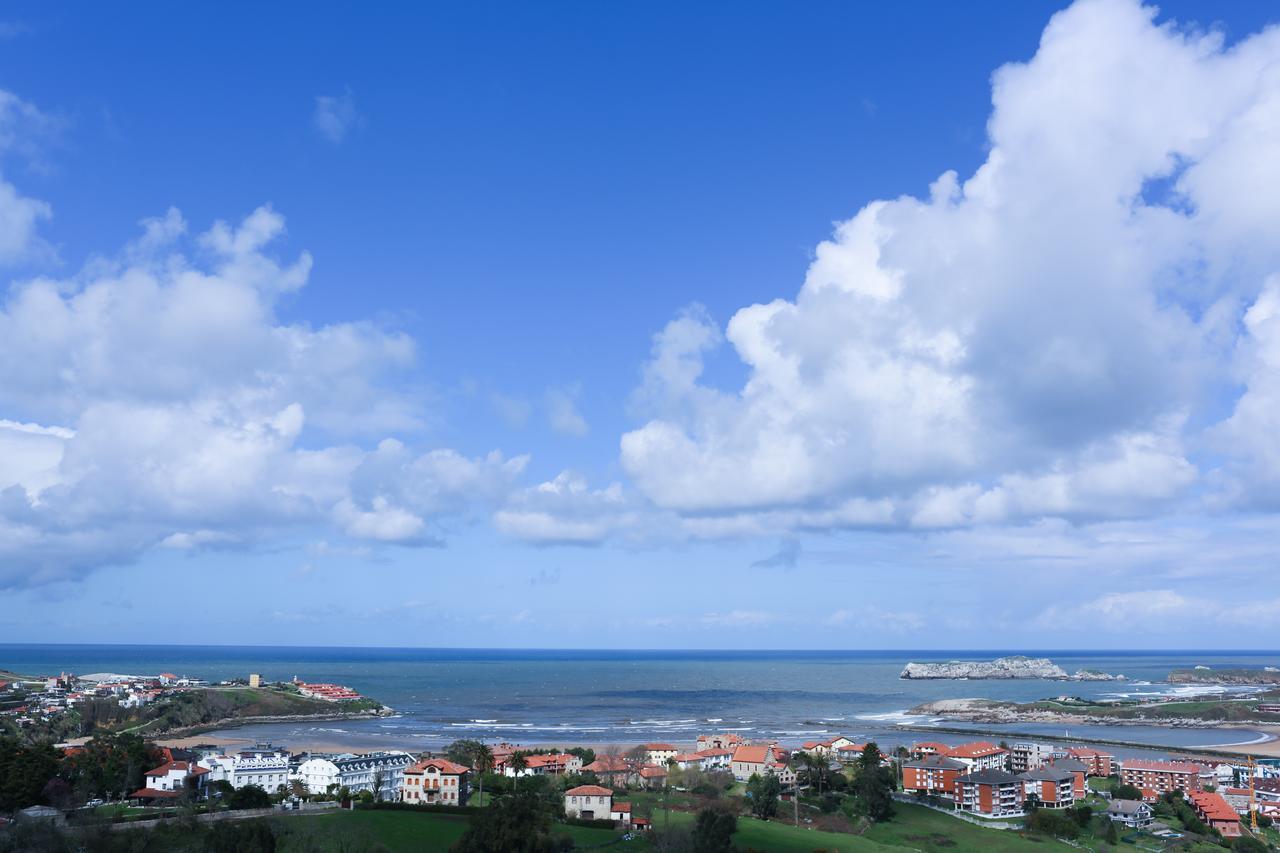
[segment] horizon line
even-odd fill
[[[491,646],[406,646],[249,643],[245,644],[198,644],[94,642],[36,642],[0,641],[0,648],[23,647],[65,648],[84,647],[118,648],[255,649],[330,649],[442,652],[631,652],[635,653],[688,652],[814,653],[954,654],[961,653],[972,654],[1039,655],[1088,653],[1185,654],[1280,654],[1280,649],[1258,648],[1216,648],[1208,647],[1175,649],[1159,648],[1078,647],[1068,648],[785,648],[673,647],[619,647],[553,646],[523,647]]]

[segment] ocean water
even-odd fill
[[[1280,664],[1280,652],[917,651],[617,651],[78,645],[0,645],[0,668],[26,673],[107,672],[150,674],[166,671],[217,681],[256,672],[273,681],[292,678],[345,684],[396,709],[397,716],[372,720],[251,725],[235,729],[238,737],[293,741],[337,740],[355,749],[431,749],[463,736],[523,743],[633,743],[655,739],[690,745],[698,733],[727,730],[794,743],[839,733],[891,746],[924,738],[958,742],[965,736],[902,731],[896,724],[929,725],[929,718],[903,715],[912,706],[939,699],[973,697],[1025,701],[1063,695],[1088,697],[1190,693],[1193,689],[1164,683],[1171,669],[1195,666],[1263,668]],[[1128,675],[1126,682],[901,680],[898,675],[907,661],[985,660],[1015,652],[1050,658],[1070,672],[1085,668]],[[1259,739],[1260,733],[1239,729],[1171,729],[1141,726],[1078,726],[1068,734],[1178,747],[1239,743]],[[1030,724],[1000,728],[1010,734],[1064,735],[1057,727]]]

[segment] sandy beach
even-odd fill
[[[1252,731],[1257,731],[1270,736],[1271,740],[1263,742],[1248,744],[1237,744],[1211,747],[1226,753],[1244,755],[1251,755],[1255,757],[1280,758],[1280,726],[1270,725],[1253,725],[1239,727]]]

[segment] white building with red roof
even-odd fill
[[[982,770],[1004,770],[1008,759],[1008,751],[994,744],[987,742],[979,741],[948,748],[945,757],[964,763],[971,772]]]
[[[581,785],[566,791],[564,797],[564,809],[566,817],[588,820],[613,818],[612,802],[613,790],[595,785]]]
[[[190,791],[196,799],[203,799],[207,792],[207,781],[210,771],[190,761],[170,761],[158,767],[148,771],[144,775],[145,783],[143,788],[130,794],[133,799],[175,799]]]
[[[753,774],[764,775],[775,762],[772,746],[764,745],[744,745],[736,748],[733,753],[730,766],[732,773],[736,781],[748,781]]]
[[[510,759],[504,764],[504,775],[508,776],[545,775],[562,775],[582,772],[583,768],[582,760],[579,756],[567,753],[558,754],[533,754],[524,756],[524,767],[519,769],[514,768]]]
[[[730,767],[733,751],[728,749],[723,749],[714,748],[710,749],[702,749],[695,753],[704,759],[703,769],[709,770],[722,769],[726,769]]]
[[[663,743],[648,743],[643,745],[646,752],[646,761],[653,764],[664,765],[671,759],[675,758],[679,751],[674,745]]]

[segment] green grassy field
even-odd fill
[[[894,820],[870,826],[863,835],[796,827],[784,819],[767,822],[740,816],[733,841],[738,850],[786,853],[901,853],[911,850],[932,853],[1067,853],[1072,850],[1112,850],[1101,839],[1089,836],[1079,839],[1077,848],[1054,839],[971,824],[923,806],[899,803]],[[280,849],[284,851],[339,851],[353,849],[357,840],[377,841],[391,851],[445,851],[464,834],[468,825],[467,816],[399,811],[358,811],[309,816],[293,816],[276,819],[289,832]],[[617,831],[560,825],[556,833],[570,836],[581,849],[617,842],[609,850],[640,851],[650,847],[644,835],[623,843]],[[651,815],[656,829],[686,827],[695,822],[694,812],[682,811],[665,812],[655,807]],[[1189,851],[1220,849],[1212,844],[1185,848]],[[648,799],[650,795],[641,795],[634,800]],[[1145,838],[1148,847],[1155,839]]]
[[[926,851],[953,851],[959,853],[970,851],[985,853],[1014,853],[1018,851],[1066,851],[1074,848],[1053,839],[1025,836],[1020,832],[986,828],[965,822],[948,815],[922,806],[899,803],[894,806],[897,813],[893,821],[872,826],[863,837],[882,844]]]

